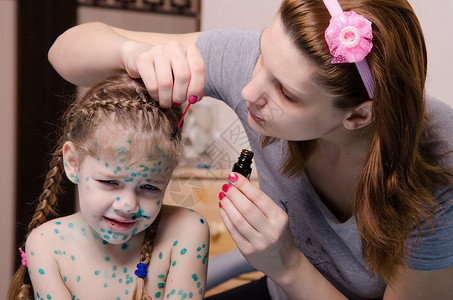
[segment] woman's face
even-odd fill
[[[313,75],[317,66],[306,57],[297,49],[284,30],[279,16],[276,16],[267,28],[263,30],[260,40],[260,47],[261,53],[254,70],[251,80],[243,90],[242,95],[245,100],[249,111],[248,118],[249,125],[259,134],[289,140],[298,141],[324,138],[335,133],[337,129],[341,127],[347,113],[333,106],[331,99],[326,90],[313,81]]]

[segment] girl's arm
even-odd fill
[[[163,34],[147,32],[135,32],[112,27],[102,23],[95,22],[79,25],[71,28],[58,37],[50,49],[48,55],[49,61],[60,75],[67,80],[77,85],[88,85],[113,73],[126,70],[131,77],[143,79],[152,97],[159,99],[162,107],[170,107],[173,101],[183,103],[191,94],[201,98],[204,85],[205,71],[204,62],[195,44],[199,33],[179,34]]]
[[[209,250],[209,228],[207,222],[199,213],[180,207],[171,207],[170,212],[170,217],[167,222],[172,224],[173,237],[170,242],[173,244],[171,255],[170,269],[166,280],[164,296],[179,295],[179,298],[194,299],[203,299],[206,286],[206,278]]]
[[[71,294],[66,287],[59,271],[59,267],[53,255],[52,256],[53,251],[50,247],[51,243],[47,242],[44,242],[44,236],[41,236],[41,228],[37,228],[31,232],[26,241],[26,254],[28,270],[32,284],[34,293],[33,298],[36,299],[72,299]]]

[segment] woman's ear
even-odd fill
[[[63,157],[65,173],[69,180],[76,184],[79,183],[78,171],[79,169],[79,157],[78,157],[75,145],[71,142],[66,142],[63,146]]]
[[[364,102],[355,108],[353,110],[347,117],[343,122],[344,127],[349,130],[353,130],[365,127],[371,123],[373,119],[372,111],[372,107],[373,101],[369,100]]]

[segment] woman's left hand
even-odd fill
[[[250,264],[256,269],[261,271],[276,282],[285,275],[290,268],[296,268],[300,263],[300,252],[296,247],[289,226],[289,219],[287,214],[270,198],[243,176],[237,173],[230,173],[228,177],[230,183],[226,184],[222,187],[223,192],[219,193],[220,204],[220,215],[227,229],[241,252]]]

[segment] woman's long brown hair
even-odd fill
[[[373,22],[373,47],[367,58],[374,78],[373,121],[370,127],[370,146],[357,189],[354,204],[354,214],[361,237],[363,256],[372,274],[379,274],[387,283],[398,276],[398,267],[406,265],[406,256],[409,250],[409,235],[416,228],[420,232],[422,221],[433,225],[436,206],[432,198],[434,179],[449,180],[449,172],[430,162],[434,161],[420,143],[427,123],[424,90],[427,67],[427,54],[421,26],[411,6],[404,0],[339,0],[344,11],[353,10]],[[333,97],[333,105],[340,109],[350,109],[369,99],[355,64],[331,64],[331,56],[323,35],[331,17],[322,0],[284,0],[280,8],[280,14],[285,30],[299,50],[319,67],[314,80],[326,88]],[[289,141],[287,157],[282,172],[289,176],[301,175],[310,156],[316,150],[316,141]],[[276,140],[271,138],[263,138],[263,146],[268,145]]]
[[[158,145],[168,158],[176,164],[181,153],[181,135],[179,130],[175,137],[171,138],[171,133],[178,123],[182,115],[181,108],[175,108],[165,111],[160,108],[157,102],[150,98],[141,80],[131,78],[126,74],[121,73],[110,77],[97,83],[86,92],[84,96],[71,103],[62,120],[62,131],[47,174],[43,187],[43,191],[39,197],[36,209],[28,228],[27,236],[31,231],[55,216],[60,185],[64,177],[63,154],[62,148],[67,141],[71,141],[83,155],[95,155],[98,150],[93,141],[94,134],[100,123],[107,119],[111,119],[138,134],[146,145]],[[8,290],[7,299],[12,300],[18,299],[25,300],[32,299],[34,294],[30,292],[29,278],[24,278],[29,275],[25,266],[21,265],[13,277]],[[153,224],[147,228],[142,246],[140,261],[148,265],[150,260],[153,243],[156,236],[160,213]],[[143,279],[137,279],[133,295],[133,300],[150,299],[146,294]],[[146,150],[133,149],[137,152]]]

